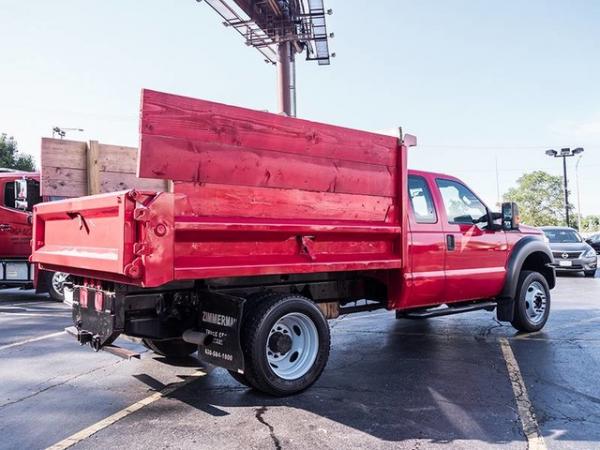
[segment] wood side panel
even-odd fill
[[[104,144],[99,144],[98,149],[98,165],[101,172],[117,172],[135,174],[137,170],[137,165],[138,149],[134,147],[121,146]]]
[[[41,158],[42,166],[66,168],[72,168],[80,170],[85,170],[86,166],[87,142],[65,140],[50,138],[42,138],[41,147]]]
[[[135,173],[109,172],[100,172],[100,192],[105,193],[124,190],[134,188],[139,190],[162,191],[166,191],[166,181],[153,179],[139,178],[136,177]]]
[[[316,192],[293,189],[283,189],[210,184],[175,183],[175,193],[188,196],[180,198],[176,210],[178,215],[269,218],[287,219],[348,220],[383,222],[390,223],[395,218],[389,214],[393,202],[393,198],[363,195]]]
[[[87,144],[84,142],[47,138],[42,138],[40,159],[41,167],[41,194],[45,196],[52,196],[69,197],[86,195],[87,191]]]
[[[271,150],[288,153],[329,158],[339,161],[351,161],[395,167],[398,147],[398,139],[393,137],[287,117],[274,114],[147,90],[142,90],[142,112],[140,132],[142,136],[149,135],[171,137],[192,140],[199,142],[238,146],[242,149]],[[153,161],[160,167],[163,163],[147,156],[143,145],[141,146],[139,176],[153,177]],[[167,178],[173,174],[165,174]]]
[[[237,146],[144,135],[141,144],[144,149],[144,157],[140,162],[140,173],[157,178],[173,178],[181,181],[266,187],[299,189],[323,192],[333,192],[393,197],[395,193],[395,172],[386,166],[344,161],[337,161],[327,158],[288,154],[275,151],[248,149]]]
[[[43,194],[44,196],[63,197],[79,197],[87,195],[87,181],[84,171],[77,171],[70,169],[65,169],[69,173],[65,176],[57,175],[57,178],[51,178],[45,177],[41,185]]]
[[[97,194],[101,192],[100,187],[100,170],[98,162],[99,156],[99,145],[97,141],[90,141],[89,144],[87,154],[87,177],[88,187],[87,191],[88,195]]]
[[[98,144],[97,158],[97,162],[99,178],[98,184],[99,192],[111,192],[133,188],[143,190],[165,191],[168,183],[164,180],[141,178],[136,177],[137,166],[138,148],[132,147],[103,144]]]
[[[48,196],[77,197],[101,193],[111,192],[133,188],[142,190],[165,191],[167,187],[167,180],[136,178],[138,148],[103,144],[96,141],[84,142],[55,139],[43,138],[41,152],[41,177],[42,195]]]

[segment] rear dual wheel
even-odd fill
[[[327,321],[317,306],[305,297],[297,295],[286,295],[268,294],[247,304],[242,325],[241,339],[244,356],[245,374],[229,372],[237,381],[245,385],[272,395],[283,396],[299,392],[309,387],[319,378],[327,362],[330,345],[330,335]]]

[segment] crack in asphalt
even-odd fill
[[[276,450],[282,450],[282,446],[280,440],[276,435],[273,426],[264,419],[264,415],[268,410],[267,406],[263,406],[255,410],[255,417],[258,421],[269,429],[270,436],[273,441]]]
[[[495,318],[493,319],[496,323],[497,324],[488,327],[480,333],[479,334],[480,337],[489,337],[494,329],[501,328],[505,327],[506,326]]]

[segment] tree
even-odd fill
[[[523,174],[517,181],[517,187],[511,188],[504,195],[504,200],[518,203],[520,213],[521,221],[526,224],[533,226],[538,226],[551,225],[556,226],[565,224],[564,192],[563,187],[563,178],[560,176],[554,176],[542,171],[533,171],[535,172]],[[572,217],[573,208],[569,204],[569,212]]]
[[[589,232],[595,232],[600,231],[600,215],[590,215],[582,217],[581,229],[579,231],[588,233]]]
[[[7,134],[2,133],[0,136],[0,168],[7,168],[26,171],[35,171],[35,164],[31,155],[25,154],[21,154],[18,150],[17,143],[13,137],[8,137]]]

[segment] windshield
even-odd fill
[[[578,243],[582,242],[581,238],[576,231],[572,230],[551,229],[549,230],[543,230],[545,234],[551,243]]]

